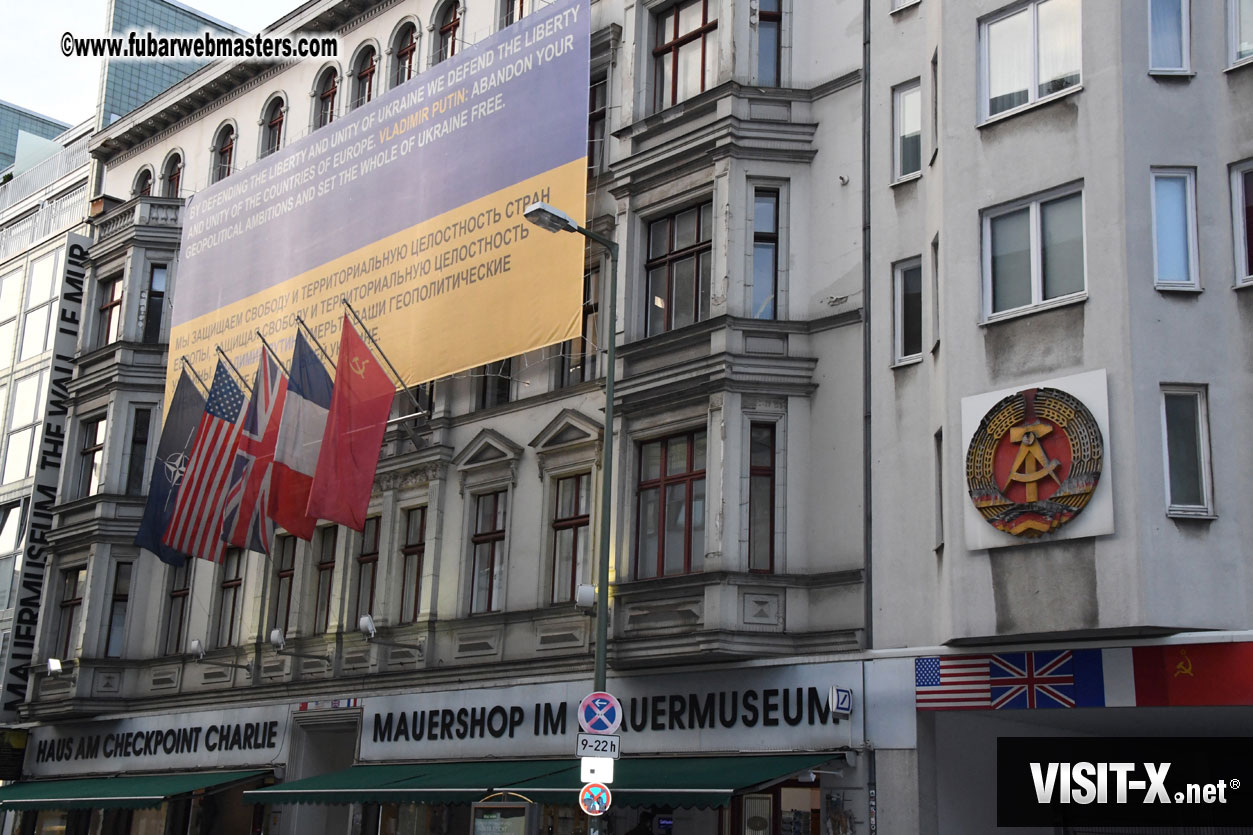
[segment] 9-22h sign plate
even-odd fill
[[[590,734],[580,733],[577,734],[575,755],[581,757],[596,757],[618,759],[620,755],[620,736],[611,734]]]

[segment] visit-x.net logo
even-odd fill
[[[1186,824],[1194,826],[1244,824],[1253,819],[1253,788],[1243,788],[1253,769],[1247,753],[1253,740],[1240,738],[999,738],[997,744],[997,817],[999,826],[1096,825],[1157,825]]]

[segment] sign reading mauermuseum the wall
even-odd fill
[[[622,703],[623,719],[620,729],[624,747],[633,754],[694,751],[819,750],[861,742],[861,717],[843,721],[831,710],[830,695],[832,685],[850,686],[861,682],[861,665],[857,661],[676,675],[638,676],[610,680],[609,687]],[[588,688],[587,680],[544,684],[372,697],[366,700],[361,732],[360,757],[362,761],[482,757],[524,752],[528,755],[567,755],[579,726],[576,711]]]
[[[122,719],[40,726],[32,730],[27,746],[25,769],[31,776],[62,776],[113,772],[265,766],[286,761],[292,709],[286,705],[142,716]]]
[[[289,352],[301,317],[334,357],[345,298],[354,304],[409,386],[574,337],[580,333],[585,242],[578,235],[549,233],[532,226],[522,215],[529,203],[542,201],[578,215],[585,206],[590,13],[588,0],[558,0],[540,5],[515,24],[496,32],[303,138],[199,192],[187,203],[173,307],[167,394],[174,389],[182,355],[201,368],[212,368],[217,347],[225,351],[247,378],[257,361],[261,333],[282,355]]]

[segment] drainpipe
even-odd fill
[[[863,315],[863,539],[864,565],[864,627],[865,649],[874,648],[873,631],[872,511],[871,386],[871,224],[870,158],[871,140],[870,117],[871,110],[870,73],[871,0],[863,0],[863,57],[861,81],[862,89],[862,243],[863,277],[862,291]]]

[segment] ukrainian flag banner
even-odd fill
[[[575,235],[552,235],[530,225],[522,216],[527,204],[540,200],[578,214],[585,202],[589,63],[589,0],[558,0],[283,149],[188,199],[174,293],[171,355],[207,367],[220,346],[245,376],[258,364],[261,332],[280,354],[291,352],[300,316],[333,356],[338,349],[343,297],[352,302],[409,386],[579,336],[582,298],[583,238]],[[166,393],[174,388],[180,363],[170,362]]]

